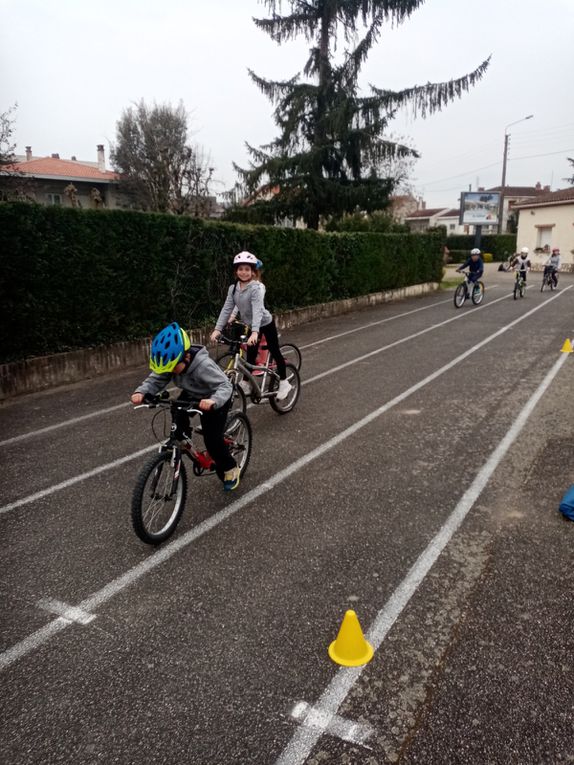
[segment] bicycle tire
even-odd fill
[[[557,288],[557,284],[555,284],[553,278],[552,280],[551,278],[549,283],[551,291],[553,291]]]
[[[518,297],[519,287],[518,283],[515,283],[513,293],[513,297],[515,301]]]
[[[286,362],[294,365],[299,372],[302,365],[302,355],[300,350],[295,344],[291,343],[280,344],[280,350]]]
[[[542,292],[544,291],[544,287],[545,287],[547,283],[546,276],[543,276],[543,278],[540,290]]]
[[[187,475],[183,461],[181,462],[177,485],[175,501],[173,510],[169,514],[166,523],[157,531],[148,528],[150,522],[145,514],[149,514],[150,506],[144,509],[146,487],[150,478],[155,481],[152,490],[155,495],[159,483],[163,478],[162,474],[166,465],[170,466],[172,455],[171,451],[163,451],[155,454],[145,463],[136,480],[132,496],[131,511],[132,523],[135,533],[143,542],[153,545],[158,545],[172,535],[176,528],[184,510],[187,493]],[[173,481],[173,470],[171,475],[166,473],[166,481]],[[155,499],[160,500],[161,496]]]
[[[272,408],[279,414],[285,414],[292,411],[299,398],[301,385],[299,373],[296,367],[292,363],[286,364],[287,378],[295,390],[288,395],[286,399],[279,402],[275,396],[270,397],[269,401]],[[279,383],[277,378],[273,377],[270,388],[271,391],[275,391],[278,387]]]
[[[241,479],[244,476],[250,461],[252,446],[252,428],[249,420],[245,413],[238,411],[232,411],[228,416],[225,428],[225,437],[234,443],[230,446],[230,451],[241,470]],[[236,439],[240,428],[243,433],[243,441],[239,444]],[[242,460],[237,460],[237,454],[243,454]]]
[[[479,305],[483,302],[485,290],[483,282],[479,281],[475,285],[472,292],[472,301],[474,305]]]
[[[454,297],[454,304],[456,308],[462,307],[466,299],[466,291],[464,283],[457,285],[455,290]]]
[[[524,282],[523,281],[520,285],[520,297],[523,298],[525,293],[526,286]]]

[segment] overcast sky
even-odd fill
[[[256,0],[49,0],[0,0],[0,112],[18,102],[15,137],[19,154],[30,144],[36,156],[58,152],[63,159],[96,160],[96,145],[114,143],[116,121],[125,107],[138,100],[176,103],[181,99],[189,112],[195,140],[209,150],[222,191],[235,181],[232,162],[245,163],[245,140],[257,146],[275,136],[271,105],[247,76],[248,67],[263,76],[284,79],[301,70],[309,46],[302,40],[278,46],[254,27],[252,16],[265,16],[264,6]],[[413,121],[405,114],[393,123],[393,133],[407,137],[422,156],[413,169],[413,186],[431,206],[457,206],[459,190],[500,184],[505,125],[533,113],[535,118],[512,127],[507,181],[509,185],[551,184],[552,189],[566,186],[563,178],[572,171],[565,158],[574,155],[574,0],[429,0],[400,27],[385,30],[364,68],[362,82],[393,89],[460,76],[474,69],[491,53],[492,63],[484,79],[469,93],[430,119]]]

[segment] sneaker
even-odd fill
[[[224,473],[224,491],[231,491],[235,490],[238,486],[240,482],[240,469],[236,466],[231,470]]]
[[[284,400],[288,396],[292,389],[292,387],[288,380],[280,380],[280,382],[276,397],[278,401]]]

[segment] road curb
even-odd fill
[[[143,338],[133,341],[127,341],[28,359],[0,365],[0,401],[104,375],[116,370],[145,365],[148,359],[150,338]],[[421,296],[437,291],[439,286],[438,282],[429,282],[306,307],[280,312],[275,317],[278,328],[285,329],[316,320],[344,314],[385,303]],[[206,343],[213,326],[190,329],[191,343]]]

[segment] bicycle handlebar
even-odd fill
[[[197,414],[201,415],[205,412],[198,408],[199,402],[194,401],[190,402],[185,402],[180,405],[177,404],[177,399],[171,399],[169,393],[166,391],[162,391],[161,393],[146,401],[144,397],[144,403],[138,405],[134,405],[134,409],[146,408],[151,409],[160,407],[165,409],[172,407],[179,410],[185,411],[190,414]]]

